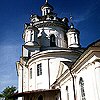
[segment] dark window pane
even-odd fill
[[[55,47],[56,46],[55,39],[55,35],[53,33],[50,37],[50,45],[51,47]]]
[[[42,75],[42,64],[41,63],[37,65],[37,76]]]
[[[30,68],[30,79],[32,79],[32,68]]]
[[[41,94],[38,98],[38,100],[43,100],[43,96]]]

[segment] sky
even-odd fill
[[[21,57],[22,49],[21,51],[22,44],[24,44],[22,37],[22,36],[24,29],[24,24],[28,22],[30,22],[30,15],[33,14],[41,15],[41,11],[40,8],[45,2],[45,0],[3,0],[1,1],[0,2],[0,92],[3,91],[4,88],[8,86],[12,86],[12,85],[17,87],[18,83],[18,81],[16,69],[16,61],[19,61],[20,55]],[[73,18],[73,22],[76,29],[77,28],[80,32],[80,42],[82,47],[86,47],[93,42],[99,39],[100,39],[100,0],[48,0],[48,1],[54,8],[54,12],[56,12],[59,18],[67,17],[69,20],[70,14]]]

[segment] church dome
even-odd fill
[[[52,9],[50,10],[54,10],[53,6],[51,5],[47,2],[45,2],[45,4],[40,8],[42,9],[46,7]]]
[[[76,27],[75,29],[73,24],[72,22],[68,31],[69,32],[76,32],[80,33],[78,29],[77,31]]]
[[[78,32],[80,31],[75,28],[71,28],[67,31],[70,32],[77,32],[80,33]]]

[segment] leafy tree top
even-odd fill
[[[13,86],[9,87],[9,86],[5,88],[0,95],[0,97],[4,97],[5,99],[6,100],[12,100],[8,98],[15,93],[16,89],[17,88]]]

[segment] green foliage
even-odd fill
[[[5,100],[13,100],[13,99],[11,99],[10,97],[14,94],[15,91],[16,91],[16,87],[12,86],[11,87],[8,86],[8,87],[7,87],[3,90],[2,94],[0,94],[0,97],[4,97],[5,98]],[[10,98],[10,99],[9,98]]]
[[[2,93],[1,95],[0,93],[0,97],[3,97]]]

